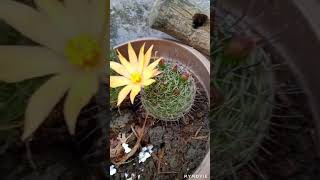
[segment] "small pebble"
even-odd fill
[[[129,148],[129,145],[125,143],[122,144],[123,149],[124,147],[125,153],[129,153],[131,150],[131,148]]]
[[[114,167],[114,165],[111,165],[110,168],[110,176],[114,175],[117,171]]]
[[[152,147],[153,149],[153,145],[148,145],[150,146],[145,147],[144,146],[139,154],[139,163],[144,162],[150,157],[151,157],[151,155],[153,152]]]

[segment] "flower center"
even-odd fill
[[[136,83],[140,83],[142,79],[142,77],[140,73],[136,72],[132,73],[130,78],[132,82]]]
[[[99,44],[96,40],[91,37],[87,35],[82,35],[74,38],[70,40],[69,41],[65,49],[65,54],[69,60],[70,63],[76,65],[80,66],[82,68],[86,69],[86,70],[94,68],[100,64],[102,60],[101,59],[100,55],[101,51]]]

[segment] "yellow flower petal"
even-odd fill
[[[54,50],[59,52],[63,52],[64,48],[64,44],[66,44],[68,37],[62,32],[57,31],[56,27],[48,18],[48,17],[21,3],[16,2],[11,0],[0,0],[0,19],[2,19],[14,28],[20,32],[34,41],[46,46]]]
[[[130,78],[130,75],[127,69],[122,65],[116,62],[112,61],[110,61],[110,68],[112,69],[119,74],[128,78]]]
[[[149,79],[143,82],[143,86],[148,86],[157,81],[153,80],[155,79]]]
[[[26,111],[24,125],[24,130],[22,140],[24,140],[30,136],[45,120],[51,111],[64,95],[68,89],[72,80],[72,76],[64,74],[66,75],[59,75],[55,76],[50,79],[33,94],[30,99]]]
[[[122,76],[110,76],[110,87],[113,88],[124,86],[129,84],[130,82],[131,81],[127,78]]]
[[[139,72],[142,73],[143,71],[144,65],[144,61],[145,55],[144,54],[145,42],[140,49],[139,54],[139,58],[138,56],[139,60],[138,58],[139,68]]]
[[[151,45],[151,46],[147,51],[144,57],[144,68],[145,68],[149,65],[152,53],[153,47],[153,45]]]
[[[162,72],[157,69],[155,69],[154,68],[152,77],[154,77],[162,73]]]
[[[134,100],[136,96],[137,96],[141,89],[142,88],[138,85],[137,85],[133,87],[130,94],[130,98],[132,105],[134,102]]]
[[[118,99],[117,106],[121,106],[120,105],[126,97],[130,92],[132,90],[133,86],[132,85],[128,85],[126,86],[120,91],[118,95]]]
[[[132,43],[128,43],[128,50],[129,60],[131,64],[137,64],[138,63],[137,56],[131,44]]]
[[[159,63],[162,58],[161,56],[160,58],[155,61],[148,66],[147,65],[147,70],[149,70],[153,71]]]
[[[157,69],[152,69],[154,70],[145,70],[144,73],[144,80],[147,80],[156,76],[162,73],[162,72]]]
[[[142,87],[147,86],[155,82],[155,79],[149,79],[161,73],[156,68],[162,58],[160,58],[149,65],[150,60],[153,47],[153,44],[144,55],[145,42],[141,47],[139,52],[139,56],[138,58],[131,44],[128,42],[128,54],[130,62],[127,61],[117,49],[118,54],[121,64],[113,62],[110,63],[111,69],[115,69],[116,72],[124,76],[110,76],[110,87],[116,87],[128,85],[122,89],[118,95],[118,101],[117,105],[119,106],[128,94],[130,93],[130,98],[132,105],[134,102],[134,100],[141,90]],[[126,73],[130,74],[128,77]]]
[[[125,59],[127,58],[124,58],[122,54],[117,50],[118,56],[119,59],[121,64],[127,69],[129,73],[133,73],[135,70],[133,66]]]
[[[95,95],[98,90],[99,83],[98,78],[95,74],[91,73],[84,73],[81,78],[77,79],[73,84],[68,93],[64,106],[64,112],[66,123],[68,127],[70,134],[75,134],[76,125],[77,119],[80,113],[82,108],[89,103],[90,99]]]
[[[69,71],[71,68],[66,60],[57,55],[53,52],[46,48],[41,47],[23,46],[0,46],[0,55],[1,53],[0,62],[0,80],[8,82],[15,82],[36,77],[63,72]]]
[[[157,69],[146,68],[148,69],[144,70],[144,72],[143,76],[145,80],[156,76],[162,73]]]
[[[152,70],[145,69],[143,72],[143,77],[144,81],[149,79],[153,77],[154,71]]]

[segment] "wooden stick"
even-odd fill
[[[210,49],[210,12],[206,12],[202,11],[200,7],[195,4],[190,3],[184,0],[156,0],[155,4],[150,14],[149,24],[150,24],[152,28],[159,30],[168,34],[193,47],[206,55],[209,55]]]

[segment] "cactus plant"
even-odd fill
[[[265,51],[260,48],[252,49],[250,53],[246,57],[242,57],[242,60],[235,63],[225,63],[225,61],[230,62],[230,59],[226,59],[225,52],[226,43],[230,42],[230,38],[236,33],[246,36],[253,36],[248,32],[242,31],[238,26],[236,30],[225,27],[231,27],[227,20],[232,17],[227,16],[217,27],[215,31],[215,38],[216,46],[213,53],[215,60],[213,65],[214,69],[212,85],[220,91],[223,97],[224,101],[211,110],[212,130],[214,133],[212,140],[214,145],[213,150],[215,155],[213,159],[214,163],[214,171],[213,175],[214,179],[226,179],[230,174],[235,176],[238,169],[252,161],[256,157],[258,149],[263,148],[261,144],[262,140],[268,137],[268,129],[270,120],[272,116],[272,104],[273,98],[272,83],[273,85],[272,73],[267,69],[270,65],[269,58]]]
[[[142,104],[147,113],[157,119],[168,121],[174,121],[178,120],[191,110],[195,98],[196,92],[196,85],[195,81],[190,72],[187,68],[182,65],[178,63],[166,61],[162,61],[159,66],[162,73],[156,78],[156,82],[148,87],[145,88],[141,94],[141,98]]]

